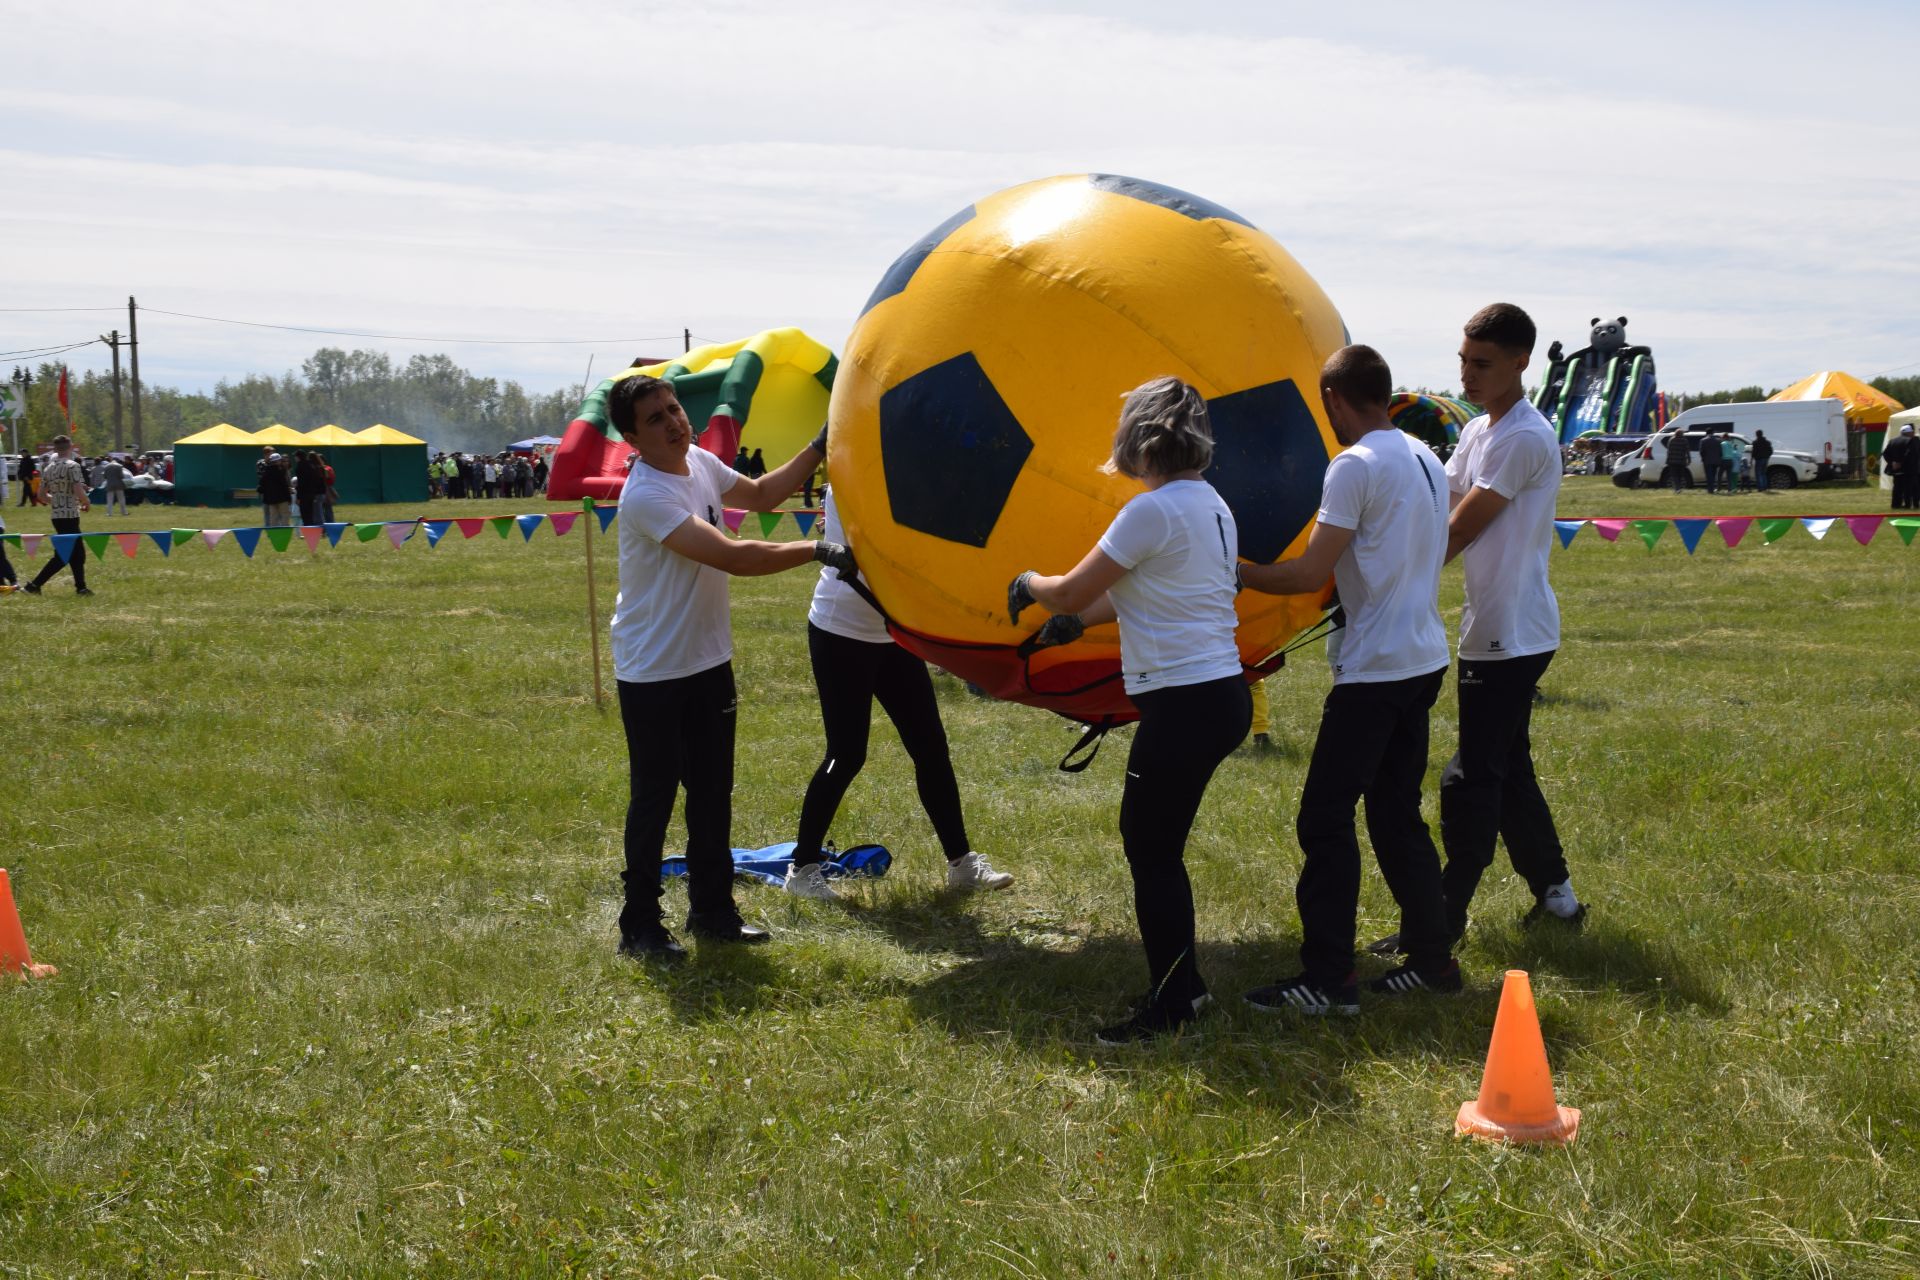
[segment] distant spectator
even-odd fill
[[[258,472],[257,492],[263,506],[263,526],[283,526],[292,524],[292,503],[293,491],[286,458],[276,453],[263,460]]]
[[[319,525],[325,523],[325,497],[327,485],[326,469],[318,452],[303,452],[296,455],[298,459],[295,471],[295,489],[300,511],[300,522],[304,525]]]
[[[1665,461],[1665,475],[1674,492],[1685,490],[1689,482],[1688,446],[1684,434],[1675,430],[1668,439]]]
[[[755,448],[752,452],[749,463],[748,478],[757,478],[766,474],[767,468],[760,448]]]
[[[127,493],[127,470],[117,459],[109,456],[100,469],[100,476],[105,492],[106,513],[109,517],[115,514],[117,505],[119,515],[128,514]]]
[[[1707,494],[1714,494],[1722,473],[1723,451],[1719,436],[1709,432],[1703,437],[1700,447],[1700,459],[1703,470]]]
[[[1895,438],[1884,446],[1881,457],[1883,470],[1893,478],[1892,507],[1896,510],[1909,510],[1920,509],[1920,441],[1916,441],[1913,424],[1904,424]]]
[[[17,577],[13,567],[6,554],[6,546],[4,538],[0,538],[0,586],[17,586]],[[5,534],[4,511],[8,496],[8,470],[4,458],[0,458],[0,536]]]
[[[57,534],[80,534],[80,514],[90,509],[83,465],[73,454],[71,438],[63,434],[54,438],[55,454],[40,466],[41,489],[40,502],[49,507],[53,531]],[[63,568],[71,568],[78,595],[92,595],[85,583],[86,548],[83,540],[76,538],[67,559],[63,562],[56,553],[24,589],[31,594],[39,594],[43,586]]]
[[[749,476],[752,459],[743,445],[739,448],[731,468],[737,473],[743,476]]]
[[[1769,486],[1768,482],[1767,465],[1773,452],[1772,442],[1766,437],[1763,430],[1756,430],[1751,448],[1754,487],[1756,491],[1765,492]]]
[[[549,472],[549,468],[545,457],[539,457],[533,465],[532,472],[533,482],[537,492],[542,493],[546,491]]]
[[[24,506],[30,505],[35,499],[37,495],[38,475],[35,461],[32,453],[22,452],[19,475],[21,490],[19,505]]]

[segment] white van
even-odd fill
[[[1759,402],[1695,406],[1672,418],[1660,434],[1673,430],[1708,433],[1732,433],[1751,441],[1757,430],[1763,430],[1776,451],[1792,451],[1813,457],[1822,480],[1846,474],[1849,463],[1846,417],[1843,402],[1832,398],[1810,401]]]

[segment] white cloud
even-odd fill
[[[792,322],[837,345],[885,264],[924,229],[989,190],[1058,171],[1125,171],[1190,189],[1238,209],[1289,246],[1407,382],[1446,385],[1459,319],[1494,296],[1527,304],[1549,336],[1579,345],[1588,316],[1627,313],[1677,389],[1787,380],[1831,364],[1867,374],[1920,359],[1920,323],[1907,304],[1920,273],[1920,239],[1910,231],[1920,139],[1869,61],[1920,27],[1908,13],[1827,11],[1820,48],[1808,50],[1803,14],[1752,6],[1710,14],[1625,7],[1601,35],[1579,14],[1491,6],[1464,32],[1424,7],[1316,17],[1310,35],[1285,29],[1284,6],[1224,6],[1169,30],[1159,9],[910,3],[783,6],[740,0],[689,8],[584,3],[377,5],[348,0],[317,16],[275,5],[73,6],[44,15],[39,45],[71,56],[23,61],[0,101],[10,126],[0,224],[13,247],[6,306],[111,304],[133,291],[152,307],[306,325],[441,335],[722,337]],[[164,383],[291,367],[323,338],[143,317],[143,373]],[[463,364],[544,387],[577,382],[588,348],[452,347]],[[79,318],[0,313],[0,349],[61,339]]]

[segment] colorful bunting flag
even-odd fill
[[[203,529],[200,533],[204,545],[210,550],[214,548],[220,539],[226,535],[229,531],[225,529]]]
[[[1667,521],[1642,519],[1633,521],[1633,527],[1651,553],[1667,526]]]
[[[1711,521],[1704,518],[1676,518],[1672,522],[1689,555],[1693,555],[1699,542]]]
[[[1797,522],[1792,518],[1771,518],[1758,521],[1764,542],[1769,545],[1785,535]]]
[[[1606,518],[1592,520],[1593,525],[1602,538],[1611,543],[1616,541],[1620,535],[1629,525],[1630,520]]]
[[[460,518],[454,522],[461,531],[463,538],[470,540],[483,530],[486,524],[485,519],[473,518]]]
[[[164,557],[169,557],[173,540],[173,531],[169,530],[148,531],[147,536],[153,540]]]
[[[724,509],[721,515],[726,526],[731,532],[738,534],[746,513],[744,510],[730,509]]]
[[[500,538],[504,539],[508,538],[515,522],[515,518],[511,516],[492,517],[488,522],[494,529]]]
[[[413,536],[418,524],[412,520],[402,522],[386,522],[384,526],[388,538],[392,546],[397,550]]]
[[[777,511],[757,513],[758,521],[762,537],[768,537],[779,524],[783,513]]]
[[[175,528],[170,531],[170,540],[172,545],[179,546],[187,545],[203,531],[190,529]]]
[[[1835,522],[1835,518],[1806,518],[1802,517],[1800,522],[1815,540],[1822,540]]]
[[[1902,540],[1904,545],[1911,547],[1916,531],[1920,531],[1920,518],[1912,517],[1895,517],[1889,520],[1895,531]]]
[[[249,559],[253,556],[264,531],[262,527],[244,527],[231,530],[234,541]]]
[[[1869,545],[1884,520],[1884,516],[1876,515],[1846,516],[1846,522],[1857,543],[1863,546]]]
[[[104,532],[81,534],[81,541],[95,557],[103,556],[108,544],[110,535]]]
[[[569,533],[578,518],[579,512],[560,512],[552,513],[547,517],[553,528],[555,537],[564,536]]]
[[[51,535],[52,546],[54,554],[61,563],[66,563],[70,558],[76,545],[81,542],[81,535],[58,533]]]
[[[817,518],[817,513],[806,511],[797,511],[792,514],[803,538],[809,536]]]
[[[337,548],[344,533],[352,526],[346,522],[329,522],[322,525],[330,546]]]
[[[1731,549],[1736,547],[1754,523],[1754,517],[1725,517],[1714,520],[1727,547]]]
[[[127,558],[131,559],[135,557],[140,537],[139,533],[118,533],[111,536]]]
[[[21,535],[21,546],[26,557],[30,560],[37,558],[37,553],[42,542],[48,535],[35,533]]]
[[[384,522],[374,522],[372,523],[355,523],[352,528],[357,540],[363,543],[371,541],[380,536],[385,527]]]
[[[529,542],[534,533],[546,518],[543,514],[529,514],[516,516],[515,521],[523,534],[523,542]]]
[[[267,529],[266,536],[269,543],[275,551],[284,553],[290,545],[295,532],[294,526],[275,526]]]
[[[1556,533],[1563,549],[1566,549],[1586,522],[1582,520],[1561,520],[1555,519],[1554,524]],[[805,529],[803,525],[803,534]]]
[[[423,522],[430,549],[437,548],[437,544],[445,534],[451,525],[451,521],[445,520],[431,520]]]
[[[600,532],[605,533],[617,514],[617,506],[610,505],[606,506],[596,506],[592,508],[599,522]]]
[[[15,546],[20,546],[21,535],[14,533],[8,533],[0,532],[0,543],[9,543]]]
[[[319,525],[304,525],[299,528],[301,536],[311,554],[315,554],[320,540],[325,534],[325,529]]]

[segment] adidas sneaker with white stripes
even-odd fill
[[[1287,980],[1246,992],[1243,998],[1251,1006],[1269,1012],[1291,1011],[1312,1016],[1335,1014],[1350,1016],[1359,1013],[1358,988],[1351,974],[1345,983],[1333,986],[1320,985],[1303,973]]]

